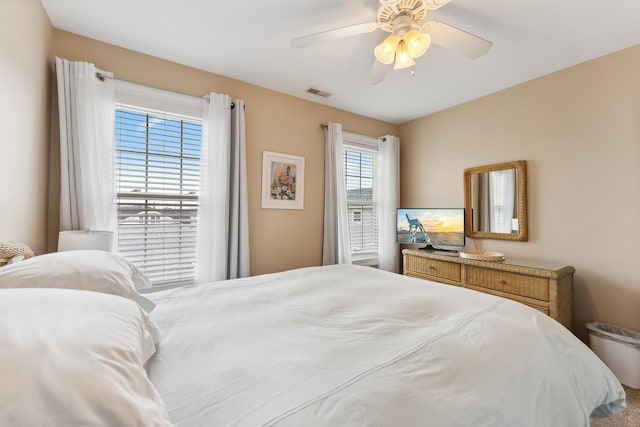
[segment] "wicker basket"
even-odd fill
[[[488,261],[497,262],[504,261],[506,257],[502,253],[483,250],[464,250],[459,253],[459,257],[475,260]]]
[[[34,252],[25,244],[17,242],[9,241],[0,241],[0,267],[5,265],[9,263],[14,257],[18,256],[22,256],[26,259],[34,256]]]

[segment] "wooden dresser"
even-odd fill
[[[457,253],[448,254],[440,251],[417,250],[403,249],[403,273],[407,275],[463,287],[508,298],[528,305],[548,315],[571,330],[572,326],[572,289],[574,268],[570,266],[560,266],[525,260],[508,259],[503,262],[487,262],[460,258]]]

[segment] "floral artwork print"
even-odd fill
[[[300,210],[304,209],[304,196],[305,166],[304,157],[286,154],[267,151],[263,151],[262,178],[261,207],[268,209],[296,209]]]
[[[270,198],[274,200],[296,200],[296,165],[294,164],[281,162],[271,162],[271,175]]]

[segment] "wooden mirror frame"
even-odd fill
[[[465,227],[466,235],[471,238],[478,238],[503,240],[524,241],[528,241],[527,200],[526,169],[526,160],[517,161],[467,168],[464,171],[464,196],[465,218]],[[519,233],[502,233],[479,231],[472,230],[472,211],[471,176],[475,174],[508,169],[516,169],[517,173],[517,213]]]

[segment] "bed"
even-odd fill
[[[0,325],[1,425],[246,426],[589,426],[590,417],[609,417],[625,408],[625,392],[612,373],[584,344],[551,318],[516,302],[469,290],[353,265],[313,267],[144,294],[135,290],[148,285],[140,271],[115,255],[80,251],[70,255],[49,254],[0,269],[0,314]],[[113,271],[86,272],[114,262]],[[93,260],[78,265],[78,258]],[[55,319],[55,328],[45,319]]]

